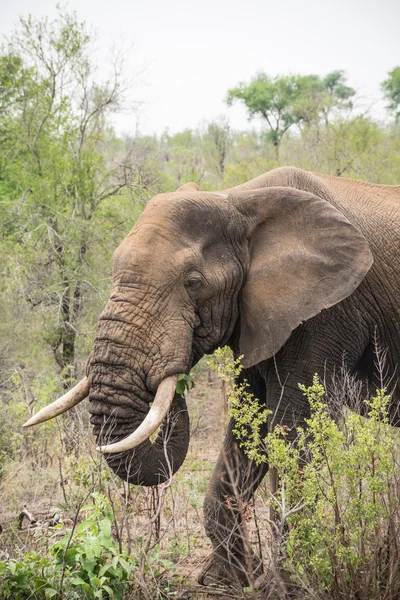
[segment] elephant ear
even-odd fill
[[[199,191],[198,185],[196,183],[192,182],[188,182],[179,187],[176,191],[178,192],[183,191]]]
[[[240,354],[244,355],[243,364],[248,367],[272,356],[281,348],[295,328],[321,311],[337,303],[352,294],[372,265],[372,256],[366,239],[338,210],[327,201],[312,194],[295,189],[282,187],[242,192],[240,197],[233,200],[246,223],[249,257],[248,274],[240,295],[240,327],[239,348]]]

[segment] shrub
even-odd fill
[[[325,390],[315,375],[312,387],[300,386],[309,401],[311,414],[299,432],[297,442],[293,445],[279,426],[266,438],[270,466],[276,468],[279,476],[279,489],[273,501],[274,507],[287,529],[281,541],[285,567],[297,584],[328,598],[355,598],[369,600],[400,598],[400,555],[398,545],[400,529],[400,512],[398,494],[398,471],[395,434],[388,424],[388,409],[390,398],[385,389],[377,390],[373,400],[367,400],[368,419],[352,412],[337,422],[331,417],[325,398]]]
[[[278,425],[265,436],[261,435],[261,426],[271,413],[250,393],[248,385],[241,372],[240,358],[235,360],[225,347],[215,353],[207,364],[232,388],[228,394],[229,412],[235,423],[234,432],[239,444],[247,456],[258,464],[267,461],[277,474],[278,488],[269,501],[273,519],[270,523],[274,530],[275,548],[266,580],[269,590],[293,588],[291,598],[314,598],[330,600],[394,600],[400,598],[400,474],[396,433],[389,425],[389,407],[391,399],[385,388],[377,390],[372,400],[362,400],[360,388],[353,387],[354,403],[368,418],[344,409],[343,392],[338,385],[333,397],[327,398],[326,391],[315,374],[311,387],[300,386],[310,405],[310,414],[302,428],[298,427],[295,443],[287,427]],[[344,389],[350,379],[347,373]]]
[[[230,385],[227,396],[229,409],[229,414],[234,421],[234,427],[233,432],[246,455],[257,464],[267,461],[266,455],[261,450],[263,443],[261,436],[262,425],[267,422],[271,411],[262,407],[259,400],[251,393],[249,385],[245,379],[240,380],[241,373],[243,368],[240,362],[243,357],[233,358],[232,353],[228,347],[218,348],[209,358],[206,364],[226,383]]]
[[[31,552],[18,560],[11,559],[0,562],[0,597],[6,600],[47,600],[54,597],[64,597],[70,599],[79,599],[121,600],[137,567],[136,562],[129,556],[119,553],[118,545],[111,532],[112,516],[107,498],[95,492],[92,496],[94,504],[83,507],[87,517],[73,529],[67,529],[64,537],[50,546],[50,557],[41,557],[37,552]]]

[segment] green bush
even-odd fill
[[[358,406],[364,405],[368,419],[344,409],[341,398],[326,399],[326,391],[315,374],[311,387],[300,386],[310,405],[310,417],[305,420],[304,427],[298,427],[295,442],[288,428],[279,424],[265,436],[260,433],[271,412],[252,395],[245,379],[241,375],[240,359],[234,359],[228,348],[218,350],[208,361],[209,366],[230,386],[228,397],[230,415],[234,422],[234,433],[245,454],[258,464],[266,461],[277,473],[278,488],[270,499],[273,519],[270,523],[273,528],[276,548],[268,575],[282,573],[282,566],[297,591],[294,597],[336,600],[397,600],[400,596],[400,475],[397,431],[389,425],[390,395],[383,389],[377,390],[371,401],[357,398]]]
[[[37,552],[30,552],[22,558],[18,560],[11,559],[7,561],[0,561],[0,591],[1,597],[5,600],[26,600],[31,597],[38,600],[51,598],[57,595],[57,590],[53,587],[56,583],[53,576],[53,568],[52,561],[48,558],[41,557]]]
[[[124,592],[128,589],[130,580],[137,568],[136,562],[130,557],[119,552],[118,545],[111,532],[112,516],[107,498],[95,492],[92,496],[94,504],[83,507],[87,517],[73,529],[66,530],[65,536],[50,547],[50,557],[41,557],[37,552],[31,552],[18,560],[11,559],[0,562],[0,597],[5,600],[47,600],[54,597],[60,597],[79,600],[83,599],[122,600]]]
[[[259,400],[251,393],[247,380],[238,381],[243,368],[240,362],[243,357],[234,358],[229,347],[218,348],[209,358],[207,364],[225,383],[229,384],[228,397],[229,413],[235,424],[233,432],[246,455],[257,464],[267,461],[266,455],[261,450],[263,443],[261,436],[262,425],[267,422],[271,411],[262,407]]]
[[[385,389],[378,390],[372,400],[366,400],[368,419],[350,412],[337,423],[331,416],[325,399],[325,391],[316,374],[311,387],[300,386],[309,401],[312,416],[305,420],[305,427],[298,429],[299,434],[295,445],[289,442],[285,430],[278,425],[266,440],[270,467],[276,467],[279,479],[279,489],[273,500],[274,508],[286,530],[281,540],[285,566],[296,583],[328,598],[356,598],[372,600],[400,597],[400,556],[398,546],[400,518],[396,433],[389,425],[388,412],[390,398]]]

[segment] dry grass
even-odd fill
[[[24,505],[41,524],[53,515],[55,507],[61,509],[65,525],[70,526],[76,514],[77,507],[88,491],[101,489],[110,500],[115,512],[114,534],[133,556],[139,555],[144,544],[149,540],[149,554],[170,561],[175,565],[174,570],[166,568],[166,576],[172,577],[174,589],[184,590],[189,588],[198,593],[196,579],[211,551],[211,546],[204,533],[202,508],[205,491],[220,449],[226,426],[222,383],[206,369],[199,371],[195,388],[189,393],[188,400],[192,434],[187,459],[162,499],[162,507],[150,530],[150,521],[154,519],[159,491],[126,485],[110,473],[96,453],[86,416],[79,415],[75,444],[79,449],[79,455],[66,456],[61,450],[63,424],[52,427],[49,436],[55,444],[51,447],[47,444],[43,454],[35,450],[34,457],[30,456],[25,442],[21,458],[8,465],[0,484],[0,522],[2,528],[0,557],[21,555],[33,549],[45,548],[50,544],[46,524],[41,528],[30,526],[25,518],[22,531],[18,531],[18,517]],[[29,431],[27,437],[35,435]]]

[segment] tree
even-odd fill
[[[394,113],[397,121],[400,117],[400,67],[396,67],[388,73],[388,78],[382,82],[381,86],[385,97],[389,104],[387,106],[388,110]]]
[[[74,375],[76,363],[76,343],[87,297],[95,287],[91,273],[98,255],[104,254],[107,233],[103,233],[105,222],[111,231],[122,217],[105,210],[115,197],[132,188],[134,181],[131,167],[126,161],[116,165],[111,158],[115,138],[107,119],[119,106],[124,89],[121,84],[121,64],[114,62],[112,77],[107,81],[98,83],[90,53],[92,39],[83,23],[79,22],[75,14],[60,11],[54,23],[47,19],[21,18],[11,42],[4,48],[0,57],[0,199],[3,203],[4,235],[2,250],[7,253],[4,275],[12,281],[32,309],[44,315],[45,340],[50,345],[66,386]]]
[[[242,101],[248,110],[250,120],[258,115],[266,121],[269,129],[268,136],[277,149],[286,131],[294,125],[318,123],[322,117],[326,125],[332,110],[351,107],[351,99],[356,92],[345,84],[345,75],[343,71],[335,71],[322,78],[316,75],[301,75],[279,76],[272,77],[262,72],[251,80],[249,84],[240,83],[238,87],[229,90],[226,101],[230,107],[236,99]]]
[[[298,95],[293,107],[296,122],[300,125],[305,124],[306,126],[317,125],[322,121],[328,127],[331,116],[338,116],[343,110],[348,111],[353,107],[353,98],[356,93],[354,89],[346,85],[346,78],[345,74],[341,69],[327,74],[324,78],[316,75],[297,76]]]
[[[229,125],[227,119],[223,118],[209,122],[207,126],[207,130],[203,137],[203,142],[205,142],[205,147],[206,153],[210,160],[220,179],[223,180],[228,150],[230,143],[231,134]]]
[[[228,106],[231,106],[235,100],[239,100],[243,102],[247,108],[250,119],[259,116],[266,120],[269,128],[269,138],[275,147],[278,147],[283,135],[295,122],[295,118],[293,114],[293,105],[298,95],[295,76],[281,76],[271,77],[264,73],[260,73],[247,85],[241,82],[238,87],[229,90],[226,99]]]
[[[198,143],[199,141],[194,132],[190,129],[186,129],[181,132],[171,135],[167,131],[163,133],[160,140],[161,154],[164,160],[163,168],[165,177],[164,183],[168,189],[175,189],[184,183],[191,181],[200,184],[204,176],[204,157]]]

